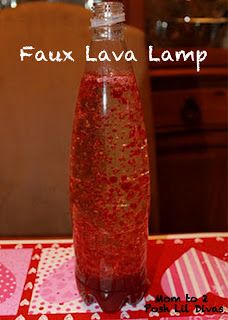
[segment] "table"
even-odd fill
[[[148,243],[149,252],[148,263],[149,277],[151,281],[151,287],[148,293],[140,303],[134,308],[126,304],[119,313],[111,314],[102,313],[98,305],[86,306],[79,295],[76,286],[74,278],[74,256],[72,239],[52,239],[0,240],[0,320],[7,320],[50,320],[69,320],[136,319],[140,320],[155,319],[187,319],[191,320],[212,319],[219,319],[224,320],[228,319],[228,234],[218,233],[216,234],[202,234],[159,236],[151,237]],[[167,300],[170,296],[181,301],[159,302],[159,298]],[[194,301],[194,296],[197,301],[186,303],[186,292]],[[209,310],[197,310],[195,305],[204,306]],[[165,307],[166,311],[158,310],[161,306]],[[144,311],[147,304],[148,312]],[[64,281],[68,285],[63,285]]]

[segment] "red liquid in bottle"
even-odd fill
[[[149,198],[149,171],[146,135],[144,125],[142,108],[134,74],[129,72],[113,74],[106,76],[95,73],[86,73],[82,79],[76,111],[73,132],[71,159],[71,201],[74,239],[76,255],[76,277],[79,290],[85,301],[89,304],[96,300],[105,312],[113,312],[119,310],[126,301],[134,305],[142,299],[149,286],[146,269],[148,212]]]

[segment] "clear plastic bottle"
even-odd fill
[[[97,300],[104,312],[114,312],[118,310],[127,302],[134,305],[140,301],[149,287],[146,264],[147,256],[148,222],[148,209],[150,200],[148,155],[146,134],[144,124],[142,107],[134,73],[131,64],[123,58],[121,61],[87,62],[86,70],[82,79],[77,103],[73,128],[71,159],[71,176],[70,187],[73,230],[76,258],[76,278],[79,290],[87,305]],[[113,50],[118,54],[125,49],[123,30],[124,13],[122,4],[118,2],[97,3],[92,21],[93,36],[90,55],[96,58],[100,51],[105,50],[110,55]]]

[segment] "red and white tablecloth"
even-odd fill
[[[77,290],[74,277],[74,254],[72,240],[68,239],[18,240],[0,240],[0,319],[30,320],[63,320],[136,319],[140,320],[155,319],[187,319],[191,320],[212,319],[228,320],[228,234],[214,234],[177,235],[152,237],[149,241],[149,252],[148,263],[149,277],[151,281],[151,287],[148,293],[140,303],[134,308],[129,305],[125,305],[120,312],[113,314],[104,314],[96,303],[89,307],[84,304]],[[171,301],[159,302],[159,297],[167,300],[167,296],[180,298],[180,302]],[[186,302],[186,293],[193,297],[198,301]],[[165,307],[166,311],[164,313],[161,307]],[[146,304],[148,311],[144,310]],[[196,306],[200,306],[197,311]]]

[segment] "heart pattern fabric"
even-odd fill
[[[79,293],[77,288],[75,279],[74,274],[75,262],[73,258],[65,263],[53,272],[43,283],[40,290],[40,294],[43,298],[45,300],[51,303],[61,303],[73,300],[74,299],[79,298]]]
[[[24,320],[31,317],[41,320],[55,319],[57,313],[64,320],[73,320],[76,314],[80,319],[82,314],[85,319],[97,319],[102,318],[102,311],[97,303],[88,307],[83,301],[79,294],[75,279],[75,263],[74,252],[72,244],[68,242],[66,244],[53,246],[49,243],[40,245],[34,244],[24,244],[16,249],[14,243],[6,246],[2,245],[0,252],[0,317],[9,316],[16,320]],[[161,292],[161,285],[166,296],[180,296],[184,301],[186,293],[199,299],[205,294],[213,293],[212,303],[217,307],[224,306],[224,312],[228,312],[224,301],[228,296],[228,257],[226,239],[225,237],[207,239],[198,237],[191,240],[175,239],[155,241],[150,242],[150,252],[157,259],[149,260],[150,263],[158,262],[157,270],[149,269],[149,275],[155,274],[151,289],[142,301],[135,307],[126,304],[119,313],[119,318],[129,319],[134,315],[142,318],[145,314],[145,303],[152,304],[155,299],[156,292]],[[166,316],[176,318],[182,318],[181,313],[172,309]],[[151,311],[148,316],[156,318],[162,317],[158,312]],[[191,315],[200,316],[204,314],[191,310]],[[217,315],[222,319],[225,315]],[[189,251],[189,245],[193,247]],[[201,252],[195,248],[200,248]],[[171,246],[174,251],[170,250]]]
[[[16,280],[14,274],[0,262],[0,304],[4,302],[9,298],[12,296],[15,291],[16,287]]]
[[[172,296],[179,297],[184,301],[187,293],[192,297],[200,298],[205,294],[211,293],[222,298],[227,298],[228,294],[228,263],[220,259],[205,252],[194,249],[196,248],[191,248],[172,264],[164,273],[161,280],[161,285],[163,290],[167,296]]]

